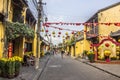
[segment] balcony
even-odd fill
[[[99,32],[98,34],[98,27],[91,27],[91,29],[90,30],[86,32],[87,39],[93,38],[98,36]]]

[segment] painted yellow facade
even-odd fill
[[[34,24],[30,25],[33,30],[34,28],[35,34],[33,35],[35,35],[34,39],[33,39],[29,41],[24,37],[22,37],[15,39],[13,45],[14,43],[14,51],[12,55],[14,56],[15,55],[22,57],[23,57],[25,49],[25,43],[28,42],[32,43],[32,52],[34,56],[36,56],[37,50],[37,36],[36,31],[37,33],[37,27],[36,27],[37,25],[36,24],[32,25]],[[21,5],[18,5],[15,7],[12,1],[13,0],[1,0],[0,3],[0,15],[2,15],[6,17],[8,19],[4,19],[10,22],[13,22],[13,17],[16,15],[13,15],[14,11],[15,8]],[[4,51],[5,48],[4,47],[5,43],[4,45],[5,40],[5,36],[4,38],[5,34],[5,24],[0,21],[0,58],[5,56],[3,55]],[[28,21],[26,19],[27,13],[27,9],[28,9],[26,5],[22,2],[21,1],[22,6],[21,4],[22,11],[21,12],[21,16],[25,17],[23,19],[24,21],[23,22],[25,25]],[[40,45],[38,49],[39,53],[40,53]],[[40,54],[38,54],[39,58],[40,56]],[[31,14],[32,16],[32,13],[28,13]],[[7,14],[9,15],[6,15]],[[40,44],[40,41],[39,42]]]
[[[4,26],[2,22],[0,22],[0,59],[3,55],[4,47]]]
[[[101,23],[113,23],[120,22],[120,14],[119,16],[120,12],[120,4],[112,7],[99,12],[98,15],[98,22]],[[102,36],[107,36],[112,32],[110,31],[114,32],[120,29],[120,27],[116,26],[113,24],[109,26],[103,25],[99,25],[99,34],[104,35]]]
[[[101,10],[98,14],[98,22],[101,23],[115,23],[120,22],[120,14],[119,16],[120,12],[120,3],[118,4],[113,6],[109,8],[104,10],[105,9]],[[103,43],[103,45],[101,45],[99,49],[99,53],[102,53],[100,54],[102,58],[103,56],[104,58],[104,51],[106,50],[110,50],[112,54],[111,53],[110,57],[116,57],[116,45],[110,41],[107,41]],[[120,30],[120,27],[118,26],[114,26],[116,25],[112,24],[108,26],[109,25],[104,25],[100,24],[99,27],[99,34],[102,36],[109,36],[111,32],[114,32]],[[107,43],[111,44],[110,45],[110,47],[108,47],[102,46],[105,45]],[[99,36],[99,39],[100,41],[104,39],[105,38],[100,38]]]
[[[92,24],[92,26],[85,26],[84,30],[87,32],[85,33],[90,32],[87,34],[94,35],[98,35],[95,37],[91,36],[91,38],[90,38],[86,35],[84,35],[84,49],[86,48],[86,50],[90,50],[89,49],[91,43],[94,44],[99,44],[99,46],[94,46],[92,49],[95,51],[97,51],[96,49],[98,49],[98,53],[99,54],[96,54],[98,57],[102,59],[102,57],[103,59],[105,55],[105,51],[108,50],[111,52],[110,56],[108,57],[116,57],[116,47],[115,43],[114,43],[111,41],[117,42],[119,41],[117,41],[113,38],[111,37],[109,40],[108,36],[110,36],[111,32],[115,32],[119,30],[120,30],[120,27],[115,25],[114,23],[120,22],[120,3],[116,3],[116,4],[110,6],[106,8],[100,10],[87,21],[88,24],[88,22],[92,22],[101,23],[99,24],[95,27],[94,25],[94,28]],[[101,24],[102,23],[112,23],[111,25]],[[110,44],[109,45],[107,48],[106,44]],[[98,42],[97,43],[94,41],[98,40]],[[87,49],[85,46],[88,46]],[[106,39],[108,40],[105,40]]]
[[[0,20],[0,58],[3,57],[4,51],[4,46],[5,38],[4,40],[5,36],[4,33],[5,35],[5,24],[3,22],[4,18],[7,11],[7,0],[1,0],[0,5],[0,18],[3,19],[1,22]]]

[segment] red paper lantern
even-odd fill
[[[114,23],[115,26],[120,26],[120,23]]]
[[[48,30],[45,31],[48,32]]]
[[[58,34],[61,34],[61,32],[58,32]]]
[[[105,43],[105,46],[108,47],[110,46],[109,43]]]
[[[96,27],[98,24],[99,23],[94,23],[92,24]]]
[[[71,33],[74,34],[74,31]]]
[[[82,24],[80,23],[76,23],[76,26],[80,26]]]

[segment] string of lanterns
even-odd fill
[[[44,26],[55,25],[71,25],[78,26],[82,25],[87,26],[93,26],[91,25],[95,26],[100,25],[105,25],[109,26],[114,24],[116,26],[120,26],[120,22],[112,23],[111,22],[107,23],[95,23],[97,22],[93,23],[90,22],[86,23],[72,23],[60,22],[48,22],[43,24]]]
[[[59,28],[59,27],[51,26],[51,25],[71,25],[71,26],[74,25],[74,26],[76,25],[76,26],[80,26],[80,25],[88,26],[89,27],[89,26],[93,26],[95,27],[99,25],[107,25],[107,26],[110,26],[110,25],[120,26],[120,22],[116,22],[116,23],[65,23],[65,22],[47,22],[47,23],[43,23],[43,25],[44,27],[47,27],[47,28],[50,27],[55,29],[58,29],[58,30],[67,30],[67,31],[72,31],[71,34],[74,34],[75,32],[86,32],[86,31],[77,31],[78,30],[64,29],[64,28]],[[96,36],[95,34],[87,34],[87,36]],[[58,37],[60,37],[61,34],[61,32],[58,32]],[[54,31],[52,33],[53,34],[53,37],[57,37],[55,36],[55,32]],[[99,35],[100,38],[105,38],[106,36],[101,36]],[[46,33],[50,32],[48,30],[45,30]],[[65,33],[66,36],[68,35],[68,32]],[[44,30],[42,29],[41,32],[44,32]],[[51,34],[48,35],[51,36]],[[44,35],[47,36],[47,35]],[[98,35],[97,36],[98,36]]]

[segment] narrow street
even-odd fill
[[[71,59],[70,57],[64,56],[63,60],[59,54],[57,55],[52,56],[43,72],[40,77],[39,80],[120,80],[120,79],[107,73],[106,73],[95,68],[80,62],[76,60]]]

